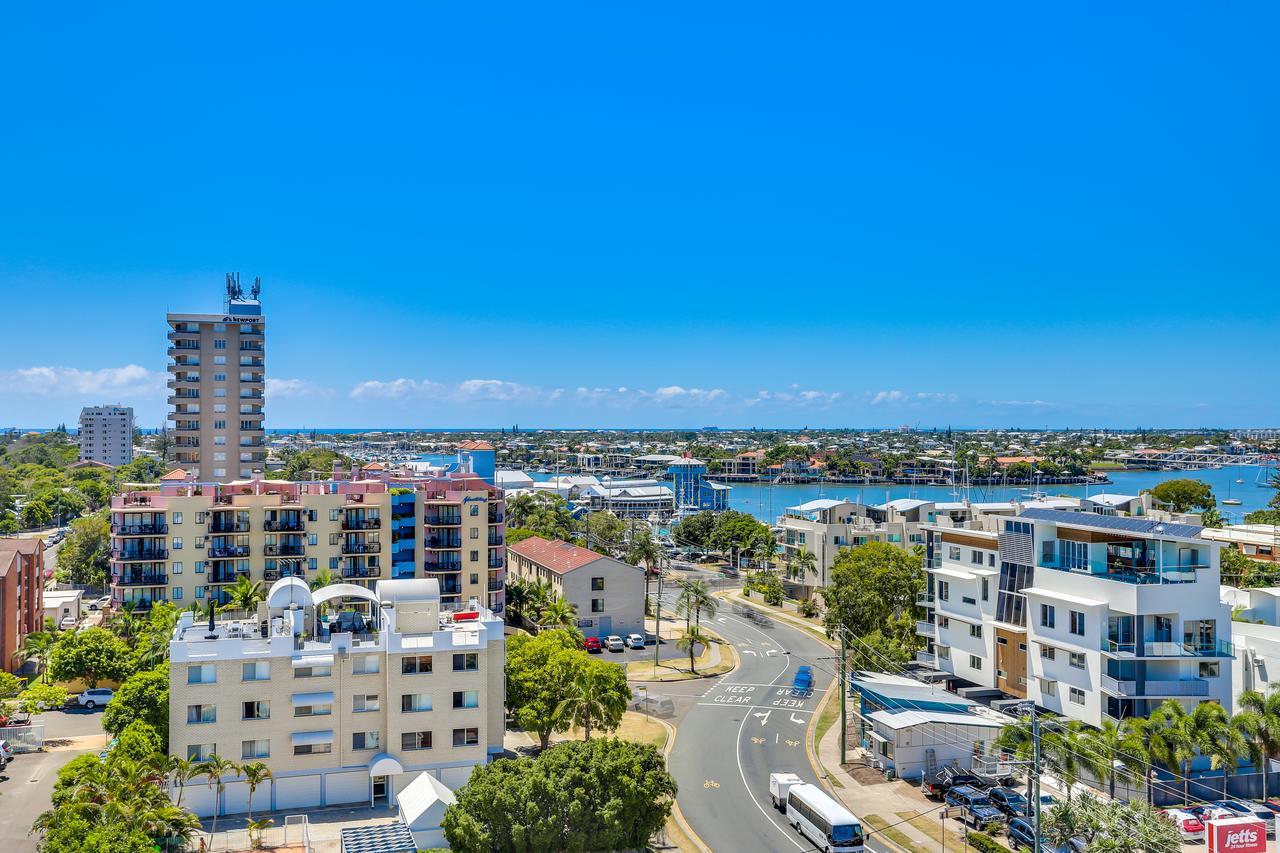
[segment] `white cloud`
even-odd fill
[[[39,366],[0,372],[0,392],[47,396],[78,395],[106,397],[122,402],[131,397],[162,394],[166,385],[167,373],[151,371],[139,365],[131,364],[125,366],[86,371],[69,367]]]
[[[959,400],[959,396],[953,393],[933,392],[906,392],[899,390],[882,390],[869,395],[871,405],[900,404],[951,403]]]
[[[266,379],[265,396],[272,399],[301,398],[323,396],[327,397],[333,394],[333,390],[321,386],[309,380],[292,378],[268,378]]]
[[[389,381],[370,380],[359,383],[350,392],[350,396],[357,399],[370,399],[374,398],[401,399],[408,397],[428,397],[439,398],[445,390],[445,385],[428,380],[416,380],[400,378]]]
[[[745,403],[749,406],[764,404],[812,406],[827,407],[841,400],[845,396],[843,392],[830,392],[811,389],[803,389],[798,385],[794,384],[781,391],[759,390],[754,397],[746,399]]]
[[[493,401],[506,402],[520,400],[550,398],[562,389],[554,389],[548,392],[538,387],[494,379],[472,379],[461,382],[450,397],[460,402],[475,401]]]
[[[901,391],[897,390],[882,391],[884,390],[875,393],[871,400],[871,405],[879,405],[887,403],[897,403],[905,401],[908,395]]]
[[[729,397],[728,392],[723,389],[686,388],[676,385],[660,387],[651,393],[645,392],[640,392],[641,396],[646,394],[657,404],[665,407],[678,408],[688,408],[726,401]]]

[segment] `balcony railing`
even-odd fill
[[[1100,676],[1100,686],[1104,691],[1115,695],[1129,697],[1164,697],[1209,696],[1209,684],[1205,679],[1197,678],[1174,680],[1146,680],[1140,690],[1136,680],[1120,680],[1105,674]]]
[[[305,546],[301,544],[278,544],[264,546],[264,556],[272,557],[293,556],[303,556],[305,553]]]
[[[430,514],[425,517],[424,522],[425,526],[460,526],[462,522],[461,515],[443,514]]]
[[[429,572],[441,572],[460,571],[461,567],[461,559],[449,560],[436,560],[428,559],[424,561],[424,569]]]
[[[149,524],[112,524],[112,534],[120,536],[151,536],[164,534],[168,532],[168,525],[165,523],[153,523]]]
[[[1157,584],[1179,584],[1196,582],[1198,571],[1210,567],[1206,564],[1166,563],[1162,565],[1154,561],[1137,563],[1124,560],[1094,560],[1067,562],[1059,558],[1047,560],[1041,558],[1037,563],[1040,567],[1075,573],[1123,583],[1140,585]]]
[[[242,576],[249,577],[249,570],[234,569],[230,570],[224,569],[218,569],[207,574],[209,584],[226,584],[235,583],[237,577]]]
[[[937,624],[926,621],[917,621],[915,634],[928,638],[936,638],[937,634]]]
[[[504,581],[489,579],[487,582],[487,590],[491,592],[501,590],[505,587]]]
[[[112,559],[119,562],[166,560],[168,556],[168,548],[152,548],[150,549],[112,549]]]
[[[136,574],[126,573],[113,578],[113,584],[120,586],[165,586],[168,582],[166,573],[162,573]]]
[[[499,569],[504,567],[505,561],[501,558],[496,558],[490,557],[487,564],[489,569]]]
[[[372,518],[350,517],[343,517],[341,525],[343,530],[373,530],[381,528],[381,517]]]
[[[424,541],[425,546],[430,549],[456,549],[461,548],[462,542],[461,537],[453,537],[427,536]]]
[[[926,607],[933,607],[935,603],[935,595],[931,593],[919,593],[916,597],[915,602],[917,606]]]
[[[1234,649],[1230,642],[1222,640],[1183,642],[1157,640],[1145,641],[1140,651],[1137,642],[1123,642],[1104,637],[1101,642],[1101,651],[1112,656],[1151,658],[1186,657],[1234,657]]]
[[[249,546],[209,546],[207,550],[208,556],[213,559],[219,559],[243,557],[250,556],[251,550]]]
[[[502,512],[495,512],[491,510],[488,514],[488,524],[500,524],[504,522],[505,516]]]
[[[500,535],[496,535],[492,532],[490,532],[487,541],[488,546],[500,546],[504,544],[504,537]]]
[[[344,554],[369,554],[378,553],[382,550],[380,543],[357,543],[343,542],[340,550]]]
[[[250,525],[248,521],[228,522],[214,521],[209,524],[208,532],[215,535],[219,534],[246,533],[250,531]]]
[[[287,531],[302,532],[305,528],[305,520],[301,518],[287,519],[268,520],[264,522],[264,530],[270,532],[289,532]]]
[[[923,651],[918,651],[915,655],[915,661],[922,665],[936,668],[938,661],[936,654]]]
[[[341,574],[345,578],[376,578],[381,577],[381,567],[344,567]]]

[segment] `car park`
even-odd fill
[[[615,635],[609,635],[604,642],[604,646],[612,652],[620,652],[625,651],[626,646],[621,636]]]
[[[976,829],[992,822],[1005,820],[1005,815],[993,805],[987,793],[973,786],[963,785],[950,788],[946,793],[945,800],[948,805],[961,809],[961,821],[972,825]]]
[[[983,787],[982,780],[975,775],[952,768],[944,768],[933,776],[922,780],[922,790],[925,794],[942,799],[950,788],[958,786]]]
[[[1202,804],[1187,807],[1184,810],[1196,817],[1203,822],[1211,819],[1224,818],[1232,818],[1241,816],[1231,810],[1222,807],[1215,804]]]
[[[1174,808],[1163,809],[1160,813],[1175,824],[1184,842],[1191,841],[1203,841],[1205,837],[1205,825],[1200,818],[1188,811]]]
[[[1007,836],[1011,847],[1015,850],[1033,850],[1035,845],[1035,831],[1033,823],[1028,818],[1016,818],[1010,821],[1007,831]],[[1041,847],[1041,853],[1057,853],[1053,847],[1042,842]]]
[[[107,688],[89,688],[80,694],[77,701],[81,706],[91,710],[97,707],[102,707],[109,703],[114,696],[114,690]]]
[[[1275,837],[1275,823],[1274,814],[1271,810],[1260,804],[1247,802],[1239,800],[1222,800],[1212,804],[1234,813],[1234,816],[1259,819],[1266,822],[1268,837]]]
[[[597,637],[586,637],[584,640],[584,649],[590,653],[598,653],[602,651],[602,645],[600,639]]]
[[[1019,792],[1008,787],[1001,786],[989,790],[988,795],[994,805],[1009,817],[1017,817],[1029,814],[1029,804],[1027,799]]]
[[[636,633],[632,633],[627,636],[625,641],[627,646],[632,649],[645,649],[645,639],[643,635]]]

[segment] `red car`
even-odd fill
[[[597,637],[586,637],[584,641],[584,647],[587,652],[592,653],[598,653],[602,651],[602,647],[600,639]]]

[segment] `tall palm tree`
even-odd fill
[[[14,653],[14,657],[23,664],[33,660],[38,662],[41,673],[41,680],[48,681],[47,670],[49,658],[57,639],[53,632],[39,631],[27,634],[18,650]]]
[[[334,583],[334,576],[329,568],[326,566],[319,569],[313,577],[309,585],[311,590],[315,591],[321,589]]]
[[[243,765],[240,769],[248,787],[248,819],[252,822],[252,800],[256,788],[264,782],[274,777],[271,771],[262,761]]]
[[[650,574],[662,558],[662,552],[649,530],[646,529],[633,535],[628,545],[627,554],[627,562],[637,566],[643,565]]]
[[[187,783],[192,779],[202,773],[199,762],[189,758],[176,757],[171,771],[172,782],[178,789],[178,794],[176,805],[181,806],[183,794]]]
[[[1246,738],[1246,751],[1254,767],[1262,772],[1262,799],[1266,801],[1269,761],[1280,756],[1280,690],[1273,690],[1265,695],[1256,690],[1242,692],[1238,701],[1242,710],[1233,716],[1232,722]]]
[[[1115,800],[1115,789],[1117,781],[1132,782],[1141,776],[1146,766],[1144,745],[1139,732],[1131,727],[1120,727],[1110,720],[1104,720],[1100,728],[1087,732],[1084,754],[1097,757],[1090,768],[1101,782],[1107,784],[1109,796]]]
[[[538,615],[539,627],[545,629],[562,629],[573,631],[577,629],[577,609],[575,605],[567,601],[562,597],[557,597],[542,607]]]
[[[807,547],[803,547],[791,558],[790,565],[790,569],[799,579],[802,583],[808,574],[817,574],[816,556]]]
[[[225,786],[225,779],[239,775],[240,768],[237,764],[212,753],[208,758],[199,764],[199,774],[207,776],[209,788],[215,788],[215,799],[211,834],[216,833],[216,822]]]
[[[524,611],[529,599],[529,583],[520,579],[508,579],[505,598],[506,606],[506,611],[515,621],[523,623]]]
[[[1067,799],[1071,800],[1071,791],[1084,771],[1101,777],[1102,771],[1097,755],[1087,751],[1089,744],[1088,729],[1081,720],[1071,720],[1050,727],[1048,731],[1042,734],[1041,745],[1043,755],[1060,777],[1066,790]]]
[[[264,581],[252,581],[246,576],[242,575],[237,577],[236,582],[224,590],[227,596],[227,603],[219,609],[225,612],[230,611],[239,611],[251,616],[256,610],[258,604],[265,599]]]
[[[687,650],[689,655],[690,673],[696,673],[695,654],[697,646],[707,647],[711,641],[710,637],[702,633],[697,625],[695,625],[686,629],[682,636],[677,639],[676,646],[678,650]]]
[[[537,506],[537,501],[533,493],[526,492],[507,498],[505,502],[508,527],[520,528],[527,527],[530,516]]]
[[[620,716],[624,712],[631,695],[628,687],[624,693],[615,690],[607,677],[607,671],[599,666],[590,666],[579,670],[571,682],[569,695],[557,705],[554,714],[557,720],[567,719],[583,727],[585,740],[589,740],[593,723]]]
[[[1189,713],[1177,699],[1166,699],[1150,716],[1150,751],[1153,758],[1175,772],[1180,768],[1183,781],[1183,802],[1189,802],[1189,778],[1192,761],[1197,754],[1209,757],[1213,767],[1220,767],[1227,760],[1232,731],[1226,711],[1217,702],[1206,702],[1198,705]]]
[[[677,612],[683,613],[686,618],[686,630],[692,625],[700,627],[700,615],[705,610],[713,619],[717,608],[717,600],[712,594],[706,581],[698,579],[685,583],[677,599]]]

